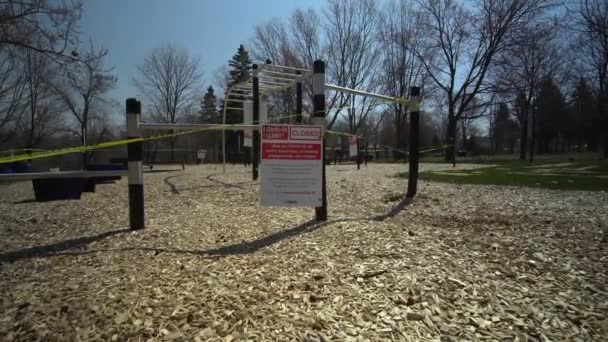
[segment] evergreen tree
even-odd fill
[[[497,111],[493,114],[494,116],[493,124],[491,133],[495,151],[499,153],[502,153],[506,151],[511,152],[513,150],[517,134],[517,124],[513,119],[506,104],[502,102],[499,106]]]
[[[239,82],[241,82],[247,79],[252,68],[252,62],[247,51],[241,43],[236,53],[228,63],[230,68],[229,72],[230,78],[228,85],[229,87]],[[226,119],[227,123],[235,124],[236,123],[242,123],[243,119],[243,112],[239,110],[228,110]],[[226,106],[234,108],[242,108],[242,103],[238,102],[229,102]]]
[[[587,149],[596,150],[599,140],[601,134],[599,122],[599,115],[594,97],[585,79],[581,77],[574,91],[571,114],[574,125],[572,125],[574,130],[573,135],[579,151],[583,151],[583,145],[587,145]]]
[[[241,43],[236,53],[229,62],[229,67],[232,69],[229,71],[230,79],[230,83],[227,85],[230,86],[234,84],[245,80],[249,75],[250,71],[252,67],[252,62],[247,51]]]
[[[217,106],[217,98],[215,94],[214,95],[214,90],[212,86],[209,86],[201,102],[201,110],[199,111],[200,119],[201,123],[219,123],[219,118]]]
[[[228,87],[247,79],[252,68],[252,62],[247,51],[241,43],[236,53],[228,63],[230,68],[229,72],[230,78],[228,85]],[[243,132],[226,131],[227,150],[231,153],[229,158],[233,163],[245,157],[242,146],[243,142]],[[243,110],[232,110],[228,109],[226,112],[226,124],[235,124],[243,122]],[[242,108],[242,102],[229,102],[226,105],[233,108]],[[241,156],[238,155],[238,151],[241,151]]]
[[[536,108],[535,115],[533,122],[538,149],[539,153],[556,152],[560,152],[564,150],[569,131],[569,126],[571,123],[568,119],[567,109],[564,97],[555,83],[550,77],[541,82],[540,88],[535,103]]]

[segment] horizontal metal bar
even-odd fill
[[[267,85],[274,86],[272,85],[281,86],[288,86],[296,82],[278,82],[262,80],[261,78],[260,82],[260,85]]]
[[[127,170],[109,170],[107,171],[69,171],[47,172],[25,173],[0,174],[0,181],[21,181],[39,179],[73,178],[91,178],[95,177],[118,176],[127,176],[128,172]]]
[[[375,98],[390,102],[407,103],[406,99],[401,99],[393,97],[362,91],[349,88],[341,87],[336,85],[330,84],[325,84],[325,87],[330,90],[339,91],[337,92],[347,93],[369,97]]]
[[[140,127],[145,129],[166,130],[193,130],[205,128],[213,128],[217,127],[217,130],[222,130],[223,125],[219,124],[175,124],[153,123],[140,123]],[[259,125],[253,125],[237,124],[233,125],[231,124],[224,129],[229,130],[258,129]]]
[[[243,108],[233,107],[226,107],[226,109],[231,110],[238,110],[242,111],[244,110]],[[228,101],[230,101],[229,99]]]
[[[286,73],[277,71],[265,70],[263,74],[263,75],[267,74],[271,74],[275,75],[284,76],[294,77],[294,79],[299,79],[303,77],[303,75],[302,74],[298,74]]]
[[[274,88],[279,88],[284,85],[283,84],[279,85],[277,85],[265,84],[261,82],[260,81],[259,86],[260,89],[265,88],[271,89]],[[252,88],[252,83],[248,83],[247,86],[251,86]]]
[[[269,65],[265,65],[269,68],[274,67],[272,68],[277,68],[287,70],[301,71],[306,72],[310,72],[311,70],[301,68],[286,66],[270,64]]]
[[[260,76],[260,79],[264,79],[268,78],[272,80],[285,81],[286,81],[289,83],[294,83],[300,80],[298,79],[293,78],[275,77],[270,77],[266,75],[262,76]]]
[[[265,62],[263,63],[258,63],[258,72],[260,72],[266,69],[267,65],[268,66],[270,65],[265,63]]]
[[[260,82],[271,82],[288,83],[292,83],[296,81],[296,79],[284,78],[280,77],[276,77],[264,75],[259,77]]]
[[[273,91],[285,89],[290,87],[292,85],[285,85],[281,86],[277,85],[260,85],[259,88],[261,90],[268,90]]]

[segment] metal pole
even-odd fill
[[[259,125],[260,104],[259,83],[258,72],[259,72],[257,64],[252,64],[252,74],[253,112],[253,123]],[[254,181],[258,179],[258,167],[259,159],[260,139],[260,135],[258,129],[253,132],[252,156],[253,154],[252,169],[252,177]]]
[[[130,227],[132,230],[145,229],[144,216],[143,172],[142,164],[143,152],[143,142],[131,142],[127,147],[128,159],[129,209]],[[129,139],[134,138],[141,138],[142,134],[141,130],[139,126],[141,114],[141,102],[133,98],[128,98],[126,102],[127,128],[127,135]]]
[[[302,119],[302,84],[301,80],[299,80],[296,85],[296,123],[298,124],[302,124],[303,120]],[[301,71],[297,71],[297,75],[301,75]]]
[[[406,197],[413,198],[417,191],[417,185],[419,166],[419,147],[420,113],[419,109],[420,93],[420,87],[411,87],[410,90],[410,140],[409,163],[409,172],[407,192]]]
[[[207,128],[210,130],[237,130],[250,129],[254,130],[258,129],[258,125],[248,124],[232,124],[227,127],[223,127],[218,124],[177,124],[155,123],[140,123],[140,128],[148,129],[161,130],[178,130],[182,131],[187,130],[202,130]]]
[[[325,84],[325,88],[329,90],[333,90],[335,91],[357,95],[363,95],[361,96],[376,98],[384,101],[396,103],[406,103],[406,101],[402,99],[373,93],[358,90],[339,86],[331,84]]]
[[[357,170],[360,170],[361,163],[360,142],[359,138],[360,137],[356,136],[356,140],[357,154]]]
[[[312,123],[315,125],[321,125],[325,130],[325,114],[325,63],[321,60],[316,60],[313,64],[313,116]],[[315,207],[316,221],[327,221],[327,202],[326,179],[326,165],[325,156],[326,140],[325,135],[323,135],[322,152],[322,203],[321,207]]]

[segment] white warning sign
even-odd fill
[[[261,133],[261,160],[260,201],[262,206],[305,207],[317,207],[322,205],[322,141],[323,131],[321,126],[283,125],[263,125]]]

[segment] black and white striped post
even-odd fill
[[[303,120],[302,119],[302,91],[303,93],[302,83],[301,79],[299,79],[296,85],[296,123],[298,124],[302,124]],[[296,73],[297,75],[301,75],[301,71],[298,70]]]
[[[130,229],[134,230],[145,229],[144,218],[143,172],[142,164],[143,152],[143,142],[134,142],[127,145],[128,161],[129,204]],[[127,130],[127,135],[129,139],[142,137],[140,125],[141,109],[141,102],[133,98],[128,98],[126,102]]]
[[[258,64],[252,64],[252,78],[253,112],[253,123],[256,125],[260,125],[260,105],[258,68]],[[253,179],[254,181],[258,179],[259,174],[258,170],[260,149],[260,134],[259,130],[253,130],[253,139],[252,146],[253,156],[252,167]]]
[[[313,125],[319,125],[323,127],[323,141],[321,149],[322,167],[322,203],[321,207],[315,207],[316,221],[327,221],[327,202],[326,179],[326,162],[325,158],[326,154],[326,139],[324,133],[326,124],[325,119],[326,112],[325,105],[325,63],[321,60],[316,60],[313,64],[313,115],[311,120]]]
[[[417,185],[419,166],[419,141],[420,119],[420,88],[415,86],[410,88],[409,106],[410,110],[410,140],[409,163],[409,168],[408,187],[406,197],[413,198],[417,191]]]

